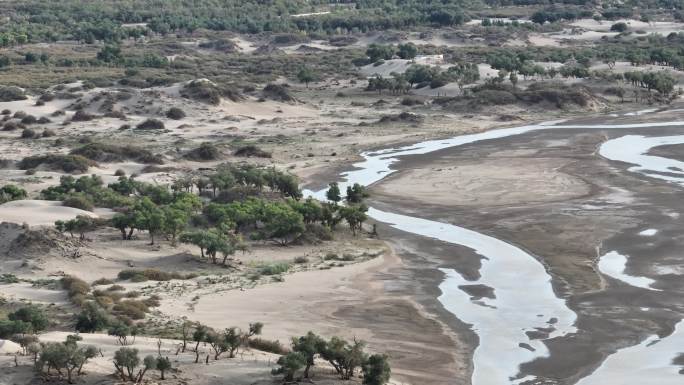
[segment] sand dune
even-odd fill
[[[25,223],[31,226],[40,226],[53,225],[55,221],[72,219],[79,215],[85,215],[91,217],[99,217],[96,214],[83,210],[62,206],[62,202],[56,201],[32,200],[19,200],[6,203],[0,205],[0,222]]]

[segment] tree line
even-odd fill
[[[279,343],[265,344],[260,340],[254,341],[262,332],[264,325],[259,322],[250,323],[245,331],[235,327],[217,330],[197,322],[183,321],[178,328],[179,339],[175,354],[193,353],[195,363],[217,361],[225,354],[228,359],[236,358],[239,351],[261,343],[265,348],[283,355],[277,361],[278,367],[272,370],[273,376],[280,376],[285,384],[297,380],[311,380],[311,368],[320,360],[327,362],[342,380],[349,380],[361,373],[364,385],[384,385],[389,381],[391,373],[388,356],[384,354],[370,354],[365,351],[366,343],[355,339],[350,341],[335,336],[327,340],[310,331],[306,335],[292,338],[289,350],[282,348]],[[74,383],[78,377],[84,374],[83,367],[93,358],[104,355],[98,346],[80,344],[83,339],[79,334],[68,335],[63,342],[42,342],[37,335],[49,326],[48,315],[36,305],[27,305],[9,314],[7,320],[0,320],[0,338],[13,340],[20,345],[23,355],[31,356],[36,372],[51,378],[64,378],[69,384]],[[123,382],[141,383],[148,372],[156,370],[160,372],[160,379],[165,380],[165,373],[172,369],[172,359],[161,354],[163,342],[160,338],[157,343],[157,355],[150,354],[141,359],[138,349],[132,347],[136,340],[127,338],[138,334],[134,328],[114,324],[107,333],[115,338],[121,347],[115,351],[112,360],[114,373]],[[99,328],[87,332],[96,332]]]

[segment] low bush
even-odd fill
[[[78,195],[74,194],[66,198],[63,202],[63,206],[74,208],[87,211],[94,211],[94,203],[84,195]]]
[[[259,338],[250,338],[248,341],[249,348],[258,350],[260,351],[283,355],[287,353],[289,350],[283,346],[280,342],[276,340],[272,341]]]
[[[50,170],[63,171],[69,173],[86,173],[89,167],[98,165],[97,163],[79,155],[48,154],[44,155],[40,155],[30,156],[23,159],[18,163],[18,168],[24,170],[35,169],[40,166],[44,166]]]
[[[4,86],[0,86],[0,102],[7,102],[23,100],[27,99],[25,92],[21,88],[17,87]]]
[[[202,143],[196,148],[187,153],[185,157],[189,159],[201,161],[206,161],[215,160],[220,157],[220,153],[216,146],[208,142]]]
[[[27,128],[22,131],[21,136],[22,139],[32,139],[36,137],[36,132],[32,129]]]
[[[96,117],[90,114],[89,114],[82,110],[77,110],[73,116],[72,115],[71,121],[77,122],[90,121],[92,120]]]
[[[21,119],[21,123],[26,125],[38,123],[38,119],[35,116],[31,115],[27,115]]]
[[[130,318],[136,320],[144,319],[146,314],[149,310],[148,306],[143,302],[138,300],[126,299],[128,300],[123,300],[113,306],[113,311],[120,314]]]
[[[205,79],[201,79],[192,81],[183,86],[180,91],[180,95],[184,98],[200,102],[214,105],[218,105],[223,97],[236,102],[242,98],[236,90],[226,87],[221,88],[217,84]]]
[[[105,285],[110,285],[114,283],[112,280],[105,278],[101,278],[94,281],[93,280],[92,286]]]
[[[249,145],[240,146],[235,152],[235,156],[246,157],[254,157],[267,158],[271,158],[271,153],[263,150],[257,146],[251,144]]]
[[[69,297],[74,298],[74,297],[83,296],[87,295],[90,291],[90,285],[86,282],[76,277],[72,276],[66,276],[61,279],[62,286],[68,293]]]
[[[69,154],[82,156],[91,160],[99,162],[119,162],[127,160],[132,160],[140,163],[151,164],[164,164],[161,155],[155,154],[148,150],[133,146],[120,146],[101,143],[89,143],[82,147],[74,149]]]
[[[171,107],[166,113],[166,117],[171,119],[178,120],[185,118],[186,116],[185,112],[181,109],[176,107]]]
[[[270,83],[266,85],[263,90],[262,95],[265,99],[269,99],[277,101],[286,102],[294,102],[297,100],[292,96],[290,94],[287,85],[277,84]]]
[[[192,274],[170,273],[155,269],[137,270],[131,269],[119,271],[118,278],[122,280],[130,280],[134,282],[141,282],[149,280],[156,281],[167,281],[173,279],[190,279],[195,277],[196,275]]]
[[[289,263],[281,262],[276,262],[278,263],[273,263],[261,266],[258,271],[262,275],[276,275],[284,273],[288,271],[290,267]]]
[[[165,128],[164,123],[157,119],[156,119],[151,118],[144,121],[136,126],[136,129],[143,130],[161,130]]]

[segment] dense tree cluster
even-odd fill
[[[391,28],[403,28],[422,24],[451,25],[461,24],[466,18],[464,8],[469,6],[468,2],[457,1],[446,3],[434,0],[427,1],[367,0],[356,2],[354,8],[340,7],[333,13],[312,17],[289,17],[297,14],[309,12],[317,6],[328,6],[326,1],[274,1],[266,4],[258,1],[206,0],[189,2],[181,0],[162,1],[144,0],[116,1],[84,1],[69,0],[56,3],[42,0],[32,0],[17,3],[7,2],[0,5],[0,12],[9,19],[0,29],[0,46],[4,47],[30,42],[53,41],[68,39],[89,43],[97,41],[116,42],[126,39],[139,39],[150,34],[191,33],[199,29],[247,33],[300,31],[322,33],[380,30]]]
[[[271,168],[263,168],[247,165],[221,165],[215,173],[191,178],[181,178],[170,186],[161,186],[139,181],[132,177],[122,176],[115,182],[105,186],[101,178],[95,175],[76,178],[63,175],[59,185],[44,189],[40,194],[45,200],[62,200],[65,205],[91,211],[95,207],[109,207],[118,211],[108,223],[119,230],[123,240],[130,240],[136,231],[147,231],[152,245],[162,236],[174,246],[178,241],[199,246],[201,256],[217,264],[221,256],[223,265],[237,251],[246,250],[245,237],[254,240],[272,240],[284,246],[298,240],[311,226],[320,226],[332,230],[340,221],[346,221],[355,234],[365,220],[365,208],[360,201],[341,208],[336,202],[319,202],[310,198],[303,201],[297,178],[290,174]],[[102,221],[82,215],[71,220],[55,222],[57,230],[85,239],[85,234],[103,225]]]
[[[363,384],[374,385],[385,385],[389,380],[391,372],[387,356],[378,354],[368,355],[365,351],[365,342],[354,339],[351,343],[338,337],[333,337],[327,341],[313,332],[309,332],[304,336],[292,339],[291,352],[284,355],[277,362],[279,367],[272,370],[273,375],[282,375],[285,382],[292,382],[302,368],[301,378],[310,379],[310,369],[315,365],[316,357],[326,361],[331,365],[342,380],[348,380],[355,376],[359,368],[363,373]]]
[[[433,88],[441,87],[451,82],[456,82],[460,89],[479,80],[479,70],[476,64],[460,62],[462,63],[455,63],[444,71],[441,67],[415,64],[410,66],[403,74],[394,73],[388,78],[378,75],[369,79],[367,90],[382,93],[383,90],[388,90],[393,93],[399,94],[408,92],[414,85],[418,88],[429,86]]]

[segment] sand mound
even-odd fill
[[[79,215],[85,215],[91,217],[98,217],[94,213],[78,209],[62,206],[61,202],[55,201],[33,200],[17,200],[0,205],[0,222],[26,223],[30,226],[48,226],[53,225],[55,221],[72,219]]]
[[[62,256],[72,256],[78,255],[77,251],[81,245],[75,238],[73,239],[62,234],[51,228],[41,228],[37,230],[25,230],[7,244],[6,250],[6,254],[15,257],[29,257],[53,255]]]
[[[18,344],[8,340],[0,340],[0,354],[14,354],[20,352],[21,352],[21,348]]]

